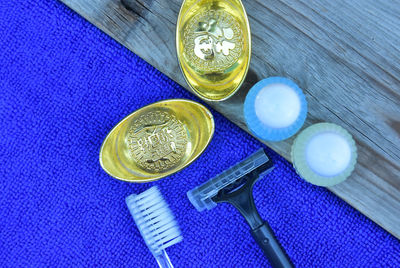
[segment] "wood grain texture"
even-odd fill
[[[381,0],[342,1],[320,0],[243,0],[248,14],[252,33],[252,56],[249,73],[244,84],[237,94],[227,101],[209,104],[247,132],[243,119],[242,106],[247,90],[260,79],[271,76],[284,76],[292,79],[305,91],[309,106],[309,116],[305,125],[323,121],[337,123],[350,131],[358,143],[359,157],[355,172],[347,181],[329,189],[394,235],[400,239],[400,2]],[[67,5],[105,32],[181,85],[188,88],[179,68],[175,48],[175,26],[182,0],[61,0]],[[293,138],[282,142],[265,143],[290,161],[290,149]]]

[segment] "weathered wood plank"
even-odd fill
[[[246,81],[240,91],[228,101],[209,104],[246,131],[242,111],[243,100],[250,86],[260,79],[275,75],[288,77],[296,81],[305,92],[309,103],[309,116],[305,126],[322,121],[334,122],[347,128],[356,139],[359,150],[359,162],[353,175],[345,182],[329,189],[400,239],[400,52],[400,2],[380,0],[342,1],[318,0],[244,0],[252,31],[252,61]],[[105,32],[181,85],[188,88],[179,68],[175,48],[175,25],[182,0],[61,0]],[[281,142],[267,144],[290,161],[290,149],[293,139]]]

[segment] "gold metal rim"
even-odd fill
[[[247,66],[245,70],[242,78],[236,89],[226,96],[222,98],[218,99],[214,99],[208,98],[201,94],[193,87],[184,73],[184,70],[182,69],[181,56],[179,52],[179,42],[178,38],[179,32],[179,22],[182,14],[182,10],[185,2],[184,0],[180,8],[176,25],[176,35],[175,33],[176,52],[180,70],[186,82],[186,83],[194,94],[203,100],[208,101],[223,101],[228,99],[236,93],[240,88],[244,82],[248,72],[250,65],[252,51],[250,26],[248,18],[247,13],[241,0],[239,0],[240,6],[243,11],[245,20],[247,27],[248,36],[249,44],[248,43],[249,51],[249,56],[246,62],[246,66]]]
[[[142,107],[134,111],[126,116],[115,125],[108,133],[104,139],[100,148],[99,155],[99,161],[102,168],[107,174],[116,179],[127,182],[142,183],[150,182],[155,181],[160,179],[174,174],[180,171],[188,166],[196,160],[208,147],[214,134],[215,130],[215,125],[214,118],[212,114],[207,107],[200,103],[191,100],[185,99],[166,99],[149,104]],[[148,179],[128,179],[116,176],[109,171],[104,165],[103,160],[103,151],[105,143],[112,133],[117,128],[127,120],[134,113],[139,110],[155,104],[165,103],[163,102],[184,102],[199,106],[204,110],[207,115],[209,115],[210,121],[211,123],[210,134],[206,142],[206,145],[200,150],[198,154],[191,159],[181,168],[175,171],[170,173],[160,174],[159,176],[155,176]]]

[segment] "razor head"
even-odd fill
[[[200,212],[206,209],[210,210],[218,204],[213,199],[221,190],[226,189],[251,173],[258,177],[253,179],[255,180],[273,169],[272,161],[268,157],[263,149],[260,149],[240,162],[206,182],[187,192],[187,196],[194,207]]]

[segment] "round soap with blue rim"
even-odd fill
[[[332,186],[342,182],[350,176],[355,166],[357,158],[357,151],[354,139],[345,129],[337,125],[330,123],[321,123],[310,126],[300,133],[295,140],[292,147],[291,155],[294,166],[298,174],[307,181],[313,184],[321,186]]]
[[[278,77],[271,77],[262,80],[255,84],[250,90],[246,97],[244,105],[244,115],[247,126],[253,134],[262,140],[269,141],[278,141],[286,139],[295,134],[303,126],[307,113],[307,104],[306,99],[301,89],[292,81],[286,78]]]

